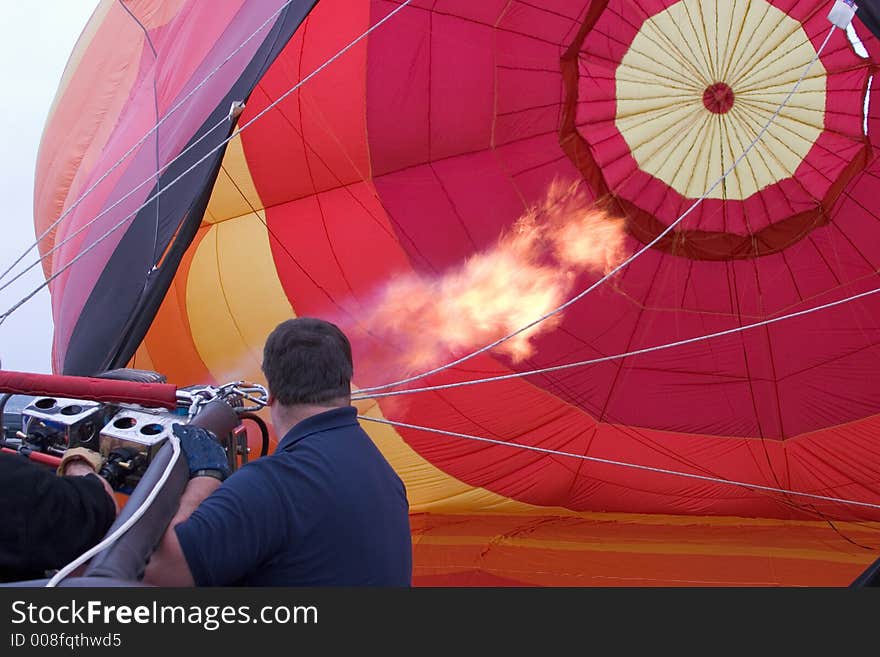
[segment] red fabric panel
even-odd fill
[[[367,42],[363,40],[325,67],[241,134],[251,176],[257,181],[263,206],[270,207],[363,180],[369,174],[370,164],[366,145],[363,86],[349,88],[353,80],[361,80],[365,66]],[[316,6],[254,90],[240,123],[245,124],[362,34],[368,27],[369,7],[366,3],[344,3],[337,0],[322,0]]]
[[[728,482],[797,490],[870,503],[880,500],[877,477],[863,465],[876,462],[878,387],[865,383],[877,379],[878,301],[875,297],[775,325],[671,349],[525,379],[381,401],[382,412],[391,419],[645,466],[646,470],[531,452],[404,429],[404,439],[434,465],[455,478],[522,501],[580,509],[640,510],[649,513],[744,514],[815,519],[817,511],[838,517],[875,518],[877,510],[746,488]],[[436,277],[493,245],[529,204],[540,201],[553,178],[573,179],[581,173],[559,144],[564,96],[559,57],[574,39],[588,3],[555,3],[543,13],[533,5],[460,7],[450,0],[427,12],[424,5],[404,11],[370,36],[365,67],[350,67],[332,105],[366,112],[365,124],[349,134],[340,150],[356,155],[368,138],[370,170],[364,183],[349,183],[350,165],[319,138],[299,137],[307,103],[244,135],[246,154],[254,163],[256,188],[276,200],[267,210],[274,260],[296,313],[324,316],[343,325],[353,338],[358,386],[382,384],[401,376],[391,364],[400,347],[365,333],[363,327],[386,283],[409,270]],[[536,354],[520,364],[493,353],[419,382],[428,385],[606,356],[726,330],[828,302],[875,286],[877,264],[871,250],[880,226],[871,210],[878,172],[858,173],[865,146],[859,111],[865,71],[838,39],[824,57],[834,98],[826,129],[792,180],[783,181],[742,202],[707,201],[688,225],[747,233],[827,202],[830,221],[780,252],[742,260],[694,260],[654,249],[566,311],[560,327],[534,338]],[[613,139],[614,97],[601,95],[614,74],[614,62],[595,53],[621,53],[643,20],[670,2],[611,3],[600,18],[610,29],[591,33],[581,62],[597,74],[580,82],[592,105],[579,107],[580,116],[597,113],[583,129],[604,171],[640,206],[668,225],[692,202],[637,171]],[[827,33],[816,3],[800,3],[811,37]],[[302,155],[316,151],[337,178],[338,189],[323,189],[333,183]],[[380,0],[371,4],[370,24],[398,5]],[[572,285],[572,294],[596,282],[597,274],[581,274]],[[273,68],[299,70],[298,49]],[[454,81],[462,89],[484,89],[483,95],[447,93]],[[659,469],[705,476],[719,481],[688,478]],[[630,238],[627,253],[643,245]]]
[[[431,50],[429,46],[431,30],[431,12],[413,10],[401,12],[394,17],[389,29],[377,30],[370,39],[369,56],[376,66],[368,66],[366,78],[368,132],[370,139],[372,175],[377,177],[386,173],[430,161],[430,94]],[[383,0],[373,4],[371,25],[377,21],[376,15],[383,15],[397,5]]]

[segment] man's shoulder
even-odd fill
[[[258,487],[264,490],[271,490],[272,486],[276,485],[288,487],[300,479],[300,474],[314,470],[314,452],[306,446],[298,449],[273,452],[250,461],[237,469],[224,483],[218,490],[228,486],[246,488]]]

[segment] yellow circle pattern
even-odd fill
[[[791,90],[817,52],[799,22],[764,0],[682,0],[645,21],[616,71],[617,125],[642,171],[659,178],[687,198],[700,198],[748,147]],[[797,91],[755,147],[707,198],[743,200],[775,182],[791,177],[824,129],[825,70],[820,61],[815,61]],[[734,92],[734,105],[725,113],[712,113],[703,103],[704,90],[718,82],[726,83]]]

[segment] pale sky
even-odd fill
[[[35,241],[33,222],[33,188],[36,157],[44,123],[68,58],[77,39],[99,0],[0,0],[4,17],[0,25],[0,80],[4,86],[3,101],[0,105],[0,140],[3,156],[0,160],[0,196],[3,200],[2,229],[0,236],[0,273],[4,270]],[[39,294],[21,307],[0,326],[0,361],[3,369],[47,373],[51,371],[50,359],[52,328],[49,296],[45,288]],[[42,269],[38,266],[0,293],[0,315],[43,282]],[[38,255],[35,249],[21,262],[20,267],[36,261]],[[8,280],[8,276],[0,280],[0,286]]]

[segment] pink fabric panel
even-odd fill
[[[531,3],[514,1],[509,4],[498,24],[498,29],[514,33],[527,34],[532,38],[552,44],[563,44],[566,36],[570,35],[572,29],[577,29],[578,19],[560,14],[551,7],[538,3]],[[568,11],[572,11],[571,5],[582,5],[587,4],[582,2],[570,3]]]
[[[490,26],[494,26],[510,4],[510,0],[483,0],[479,3],[472,0],[436,0],[433,4],[433,11],[438,14],[460,17],[470,21]]]
[[[145,40],[136,84],[99,162],[91,170],[91,178],[83,184],[87,189],[158,122],[153,92],[158,92],[159,112],[161,117],[244,42],[281,4],[282,0],[260,0],[249,5],[247,12],[239,12],[241,2],[222,3],[222,8],[198,2],[186,3],[169,22],[151,32],[157,52],[156,58]],[[179,154],[244,69],[263,40],[259,35],[252,39],[159,128],[120,169],[121,173],[108,178],[74,213],[65,223],[68,232],[59,231],[59,241],[66,238],[144,181],[148,181],[143,187],[60,249],[54,262],[55,269],[59,269],[104,235],[140,206],[150,193],[156,170]],[[63,353],[84,303],[101,273],[103,266],[125,233],[126,224],[112,233],[59,278],[57,287],[64,290],[64,295],[56,294],[53,313],[56,323],[53,352],[59,356]],[[180,57],[181,44],[186,44],[188,57]],[[132,27],[133,33],[142,34],[140,28]]]
[[[494,55],[498,88],[498,104],[494,125],[494,143],[496,147],[519,140],[547,134],[557,134],[560,110],[563,97],[561,75],[559,66],[560,46],[533,38],[530,34],[499,29],[494,34]],[[521,88],[532,83],[537,86],[537,91],[523,94]],[[560,152],[557,145],[556,152]]]
[[[492,95],[485,91],[493,87],[493,32],[488,26],[441,14],[433,14],[430,27],[431,66],[430,71],[430,159],[434,161],[473,151],[486,150],[490,146],[494,105]]]

